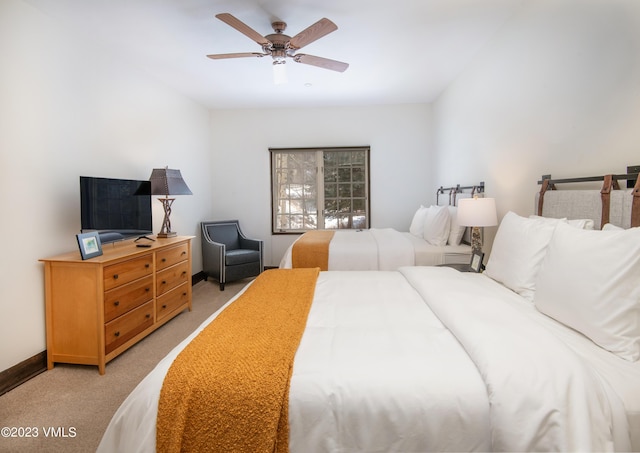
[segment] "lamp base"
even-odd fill
[[[164,214],[163,224],[161,230],[157,235],[158,238],[166,238],[178,236],[176,232],[171,231],[171,221],[170,223],[171,205],[175,199],[166,197],[164,198],[159,198],[159,201],[163,204]]]
[[[471,243],[472,253],[478,253],[478,254],[482,253],[482,239],[481,234],[480,227],[472,227],[471,239]]]

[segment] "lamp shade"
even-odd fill
[[[186,184],[182,177],[180,170],[164,168],[160,169],[153,169],[150,177],[151,187],[151,195],[192,195],[192,193]]]
[[[458,222],[461,226],[482,227],[494,226],[498,224],[497,218],[496,207],[494,198],[475,198],[470,198],[460,199],[458,202],[458,207],[457,218]]]

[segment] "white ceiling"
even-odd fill
[[[388,104],[431,102],[459,75],[485,45],[527,0],[129,0],[24,0],[29,4],[53,18],[86,42],[95,43],[96,51],[110,53],[148,73],[179,92],[210,108],[242,108]],[[207,53],[260,52],[260,45],[213,16],[223,12],[230,13],[262,35],[272,34],[271,22],[278,19],[287,23],[286,34],[293,36],[324,16],[336,23],[338,30],[304,47],[301,52],[350,63],[344,74],[287,60],[288,84],[273,85],[271,58],[253,58],[214,60],[206,58]]]

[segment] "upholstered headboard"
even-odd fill
[[[610,223],[623,228],[629,228],[633,226],[640,226],[640,186],[637,172],[618,175],[613,174],[600,176],[565,179],[552,179],[548,175],[538,182],[541,186],[541,190],[535,196],[535,212],[539,215],[546,217],[574,219],[593,219],[596,229],[601,229],[605,223]],[[601,189],[557,190],[557,185],[568,183],[579,183],[601,181]],[[628,180],[632,188],[621,188],[619,181]]]

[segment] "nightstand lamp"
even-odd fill
[[[498,224],[495,202],[495,198],[480,198],[475,196],[472,198],[459,199],[458,204],[458,210],[457,217],[458,223],[462,226],[472,227],[471,242],[472,252],[482,254],[482,243],[480,231],[480,227],[494,226]]]
[[[151,195],[164,195],[166,198],[158,198],[163,205],[165,215],[160,233],[157,234],[157,237],[161,238],[174,237],[178,233],[171,231],[170,215],[171,211],[171,206],[175,198],[169,198],[169,195],[192,195],[192,193],[181,176],[180,170],[169,169],[166,167],[162,169],[153,169],[150,179],[151,185]]]

